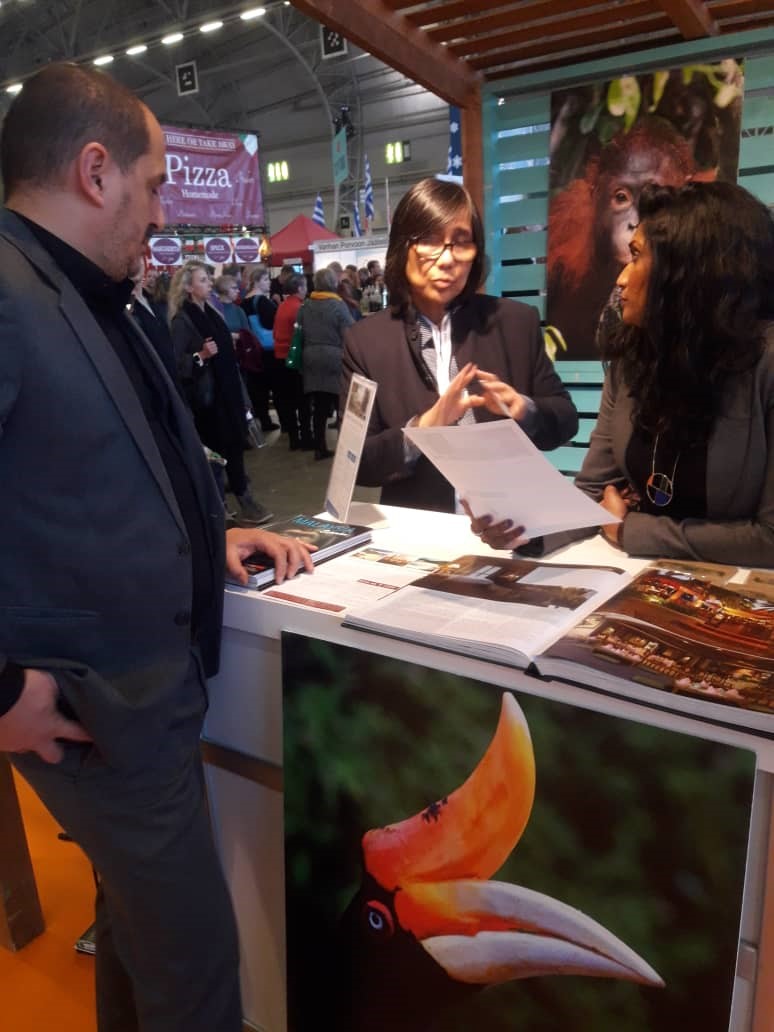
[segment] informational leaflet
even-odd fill
[[[351,381],[344,412],[340,414],[341,422],[336,450],[326,493],[325,508],[336,520],[347,521],[356,479],[377,387],[376,382],[354,373]]]
[[[557,532],[618,521],[577,488],[551,464],[546,455],[539,451],[515,421],[504,419],[480,424],[426,428],[404,428],[404,433],[427,457],[452,484],[460,498],[466,500],[475,516],[491,515],[495,521],[511,519],[515,526],[524,526],[526,536],[532,538]]]
[[[440,567],[442,562],[430,558],[394,552],[367,545],[357,551],[334,558],[310,575],[302,574],[264,591],[262,598],[342,615],[352,607],[366,607]]]

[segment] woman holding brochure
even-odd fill
[[[693,183],[680,188],[649,186],[642,191],[639,207],[641,221],[630,243],[631,259],[616,281],[621,293],[621,327],[603,342],[603,357],[610,362],[597,425],[576,484],[622,522],[602,526],[602,532],[613,543],[632,555],[683,558],[746,566],[774,567],[774,223],[768,209],[744,189],[730,183]],[[473,529],[494,547],[508,547],[517,529],[485,519],[473,520]]]
[[[545,352],[536,309],[523,304],[476,293],[487,273],[482,222],[469,193],[461,185],[427,178],[411,188],[400,201],[393,218],[385,266],[385,280],[389,293],[390,307],[359,322],[345,332],[343,363],[342,412],[353,372],[379,382],[358,476],[359,485],[382,487],[382,502],[417,508],[454,511],[454,490],[438,470],[403,437],[404,426],[431,427],[506,418],[515,419],[538,447],[547,451],[567,442],[577,431],[577,412]]]

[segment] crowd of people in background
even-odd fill
[[[268,265],[230,265],[218,270],[198,258],[185,263],[174,275],[138,260],[130,311],[153,344],[192,411],[203,443],[214,456],[216,478],[235,495],[243,522],[262,523],[272,515],[250,492],[241,449],[251,446],[244,427],[247,416],[255,418],[264,436],[278,430],[287,435],[289,450],[313,451],[317,461],[332,457],[325,432],[339,427],[338,402],[344,330],[371,312],[383,309],[387,300],[381,263],[373,258],[364,268],[332,262],[312,275],[286,263],[272,279]],[[294,330],[301,323],[306,344],[303,373],[285,365]]]

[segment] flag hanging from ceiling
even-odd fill
[[[358,202],[353,202],[353,209],[354,218],[353,225],[353,235],[360,238],[363,234],[360,218]]]
[[[313,221],[319,225],[324,227],[326,226],[322,198],[320,193],[318,193],[315,203],[312,218]]]
[[[375,214],[373,186],[369,161],[366,154],[364,164],[365,173],[364,180],[364,209],[366,221],[373,220]]]
[[[462,176],[461,130],[460,121],[460,108],[455,106],[449,106],[449,142],[446,175]]]

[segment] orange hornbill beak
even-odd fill
[[[403,822],[366,832],[362,844],[365,868],[380,886],[393,895],[396,920],[455,981],[482,986],[538,975],[569,974],[625,979],[657,987],[665,984],[653,968],[608,930],[582,912],[545,895],[519,886],[488,880],[504,862],[520,839],[529,818],[535,794],[535,760],[526,720],[513,694],[504,693],[498,726],[489,747],[470,777],[454,792]]]

